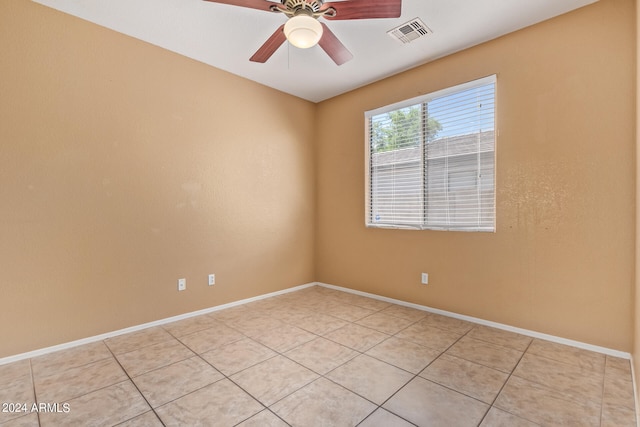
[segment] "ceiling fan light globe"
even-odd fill
[[[284,32],[287,39],[293,46],[300,48],[309,48],[315,46],[319,41],[322,36],[323,30],[322,26],[318,20],[310,16],[304,15],[299,15],[291,18],[285,23]]]

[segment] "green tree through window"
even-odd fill
[[[372,118],[371,125],[371,137],[372,151],[376,153],[419,146],[423,137],[422,120],[422,116],[423,106],[419,104],[382,114]],[[435,139],[442,126],[435,118],[428,117],[426,121],[427,125],[426,134],[426,141],[431,141]]]

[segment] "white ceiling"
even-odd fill
[[[286,19],[285,15],[200,0],[34,0],[34,1],[197,60],[215,67],[314,102],[321,101],[394,74],[592,3],[598,0],[403,0],[401,17],[394,19],[335,21],[323,20],[353,54],[354,59],[338,67],[319,46],[308,49],[298,49],[285,42],[265,64],[249,62],[249,58]],[[387,31],[416,17],[420,18],[434,33],[408,44],[401,43],[388,36]]]

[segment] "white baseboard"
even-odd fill
[[[313,282],[294,287],[233,302],[138,325],[90,337],[11,356],[0,358],[0,365],[14,362],[94,342],[103,340],[120,335],[137,331],[209,313],[300,290],[317,285],[323,287],[345,292],[429,312],[442,315],[528,336],[575,347],[608,355],[631,360],[631,353],[620,351],[533,331],[473,317],[429,307],[352,289],[319,282]]]
[[[61,344],[11,356],[0,358],[0,365],[6,364],[43,355],[57,351],[63,350],[90,343],[103,340],[120,335],[133,332],[201,315],[206,314],[233,307],[264,299],[304,289],[316,285],[315,281],[310,283],[290,288],[237,301],[175,316],[122,329]]]
[[[625,359],[631,359],[630,353],[585,343],[516,327],[482,319],[451,312],[399,300],[378,295],[324,283],[316,282],[317,285],[336,290],[367,297],[416,309],[446,316],[474,323],[524,335],[587,350]]]

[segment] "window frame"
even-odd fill
[[[498,95],[497,74],[488,76],[419,96],[364,112],[365,142],[365,224],[367,228],[454,231],[495,233],[497,228],[496,207],[496,159],[498,130],[497,121],[497,99]],[[427,225],[425,204],[423,200],[423,220],[419,226],[405,224],[375,223],[372,218],[372,171],[371,128],[370,119],[375,116],[387,113],[420,104],[428,103],[438,98],[494,83],[494,107],[493,118],[494,122],[493,149],[493,178],[492,182],[493,190],[492,228],[467,227],[443,226]],[[425,183],[426,167],[425,156],[427,150],[422,146],[421,153],[421,167],[422,171],[421,184],[423,196],[428,195],[428,189]],[[426,127],[425,123],[421,120],[421,126]]]

